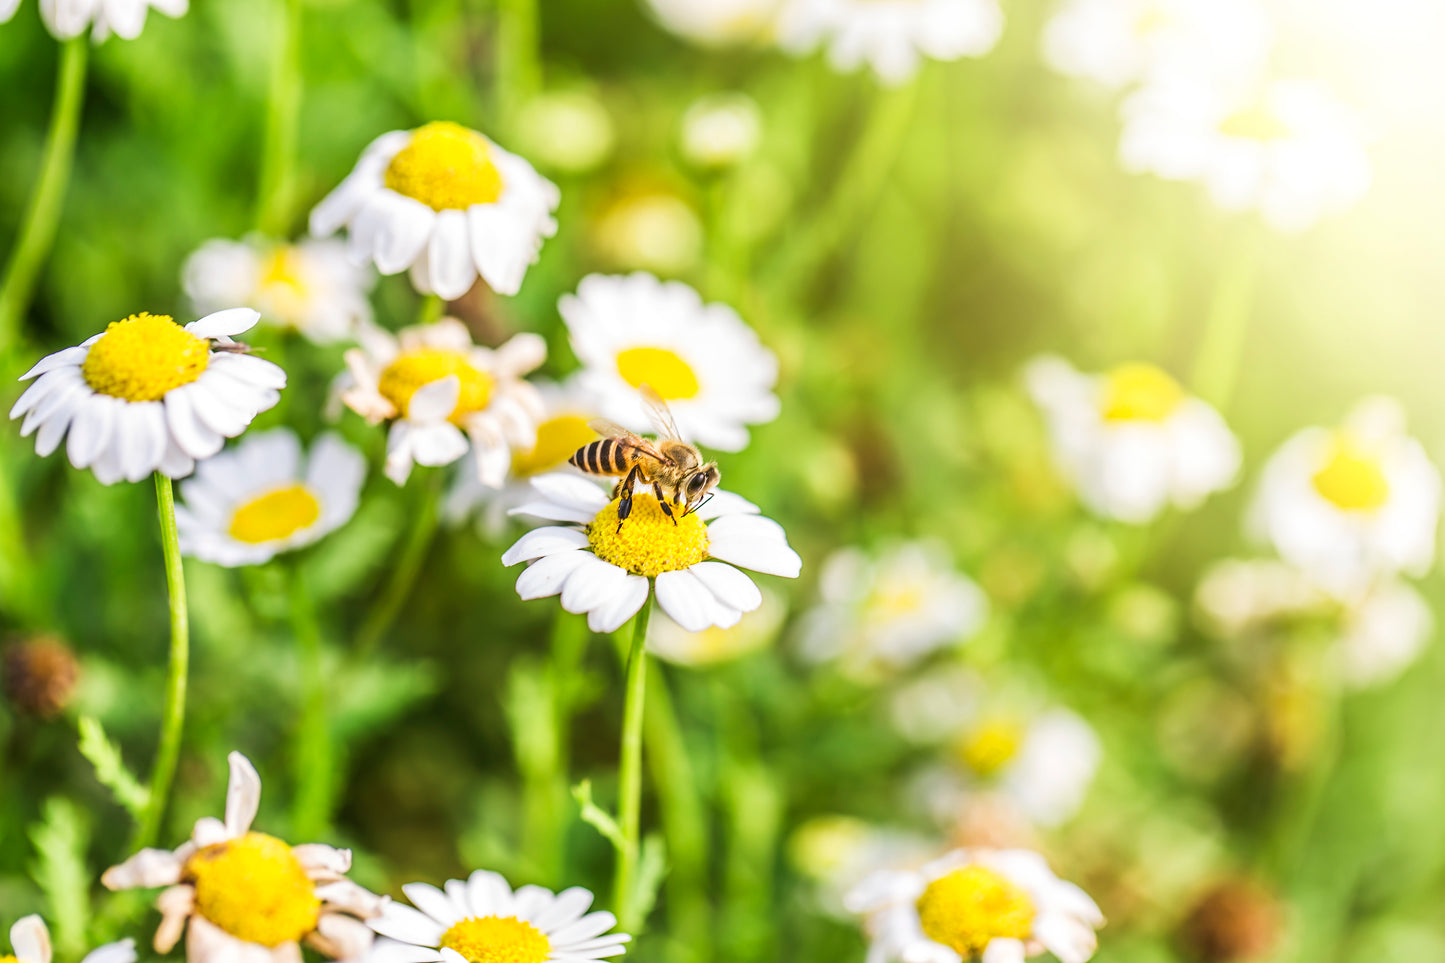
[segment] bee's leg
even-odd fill
[[[619,497],[618,514],[618,522],[617,533],[621,531],[623,522],[630,514],[632,507],[632,500],[636,481],[639,474],[639,469],[635,464],[618,486],[615,497]]]
[[[679,524],[668,501],[663,492],[659,482],[653,481],[653,488],[658,501],[665,515],[671,519],[675,526]]]

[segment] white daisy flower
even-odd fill
[[[692,668],[703,668],[740,658],[772,644],[781,628],[787,609],[781,597],[775,593],[764,590],[762,602],[758,609],[745,613],[737,624],[726,628],[714,626],[699,632],[690,632],[665,616],[650,623],[647,644],[648,651],[667,662]]]
[[[645,0],[647,6],[662,26],[681,37],[703,45],[716,46],[761,41],[770,34],[781,0]]]
[[[564,295],[559,304],[574,351],[584,367],[577,376],[581,385],[595,395],[603,415],[629,428],[648,424],[639,388],[649,384],[668,404],[682,433],[706,448],[739,452],[750,440],[746,425],[772,421],[781,407],[772,391],[778,378],[778,360],[730,306],[704,303],[696,291],[679,281],[664,282],[643,272],[624,276],[590,275],[582,280],[575,295]]]
[[[935,652],[973,637],[988,620],[988,599],[976,583],[953,568],[946,549],[937,542],[900,543],[885,550],[875,559],[855,547],[838,550],[825,561],[820,581],[820,604],[804,616],[800,631],[800,650],[804,657],[813,663],[836,662],[844,673],[860,680],[890,675],[909,668]]]
[[[1167,179],[1198,181],[1206,186],[1214,202],[1228,211],[1257,209],[1273,228],[1289,232],[1307,229],[1323,216],[1345,210],[1364,197],[1371,183],[1371,165],[1356,123],[1349,111],[1317,84],[1303,80],[1279,80],[1244,94],[1223,85],[1182,81],[1176,78],[1146,86],[1123,104],[1125,123],[1120,145],[1120,161],[1131,171],[1152,173]]]
[[[93,42],[103,42],[113,33],[123,39],[132,40],[139,36],[143,29],[149,9],[153,8],[171,17],[181,17],[188,12],[188,0],[40,0],[40,11],[47,28],[59,40],[69,40],[91,29]],[[0,8],[0,22],[8,18],[18,5],[18,0],[12,0],[7,12]]]
[[[535,384],[545,412],[537,425],[535,442],[530,448],[513,450],[505,484],[500,488],[485,485],[474,472],[459,472],[442,506],[442,517],[452,524],[460,524],[474,515],[481,530],[491,540],[506,530],[509,512],[534,498],[530,480],[536,476],[556,471],[569,471],[568,460],[578,449],[600,437],[588,424],[598,416],[598,406],[574,378],[562,384],[539,382]]]
[[[238,351],[232,337],[252,328],[258,319],[256,310],[235,308],[214,313],[181,327],[169,317],[142,313],[110,324],[103,333],[42,359],[19,380],[36,379],[11,408],[10,419],[23,417],[21,436],[37,433],[36,453],[43,457],[53,453],[68,433],[67,454],[74,468],[90,468],[100,482],[137,481],[156,471],[175,479],[190,474],[196,461],[215,455],[226,439],[242,434],[257,414],[274,406],[287,379],[284,371],[274,364]]]
[[[352,173],[311,212],[310,227],[313,236],[328,236],[348,226],[351,256],[359,262],[372,261],[383,276],[409,269],[416,289],[451,300],[465,295],[479,276],[496,292],[510,296],[518,292],[528,267],[537,260],[543,240],[557,231],[553,213],[560,202],[560,191],[520,157],[502,149],[481,134],[452,122],[434,122],[411,131],[393,131],[380,136],[366,148]]]
[[[564,963],[595,963],[624,954],[630,934],[609,932],[618,924],[615,915],[606,911],[589,911],[594,894],[578,886],[556,893],[532,884],[513,890],[499,873],[477,870],[466,880],[449,880],[442,889],[423,883],[409,883],[401,888],[416,909],[395,902],[387,906],[383,914],[368,923],[380,935],[368,963]]]
[[[1081,501],[1096,515],[1138,525],[1156,518],[1169,504],[1184,510],[1194,508],[1210,494],[1233,484],[1242,461],[1239,444],[1217,411],[1201,399],[1188,395],[1172,377],[1152,364],[1125,364],[1099,375],[1081,373],[1059,357],[1046,356],[1033,360],[1024,371],[1028,390],[1046,417],[1055,462],[1074,486]]]
[[[370,325],[360,331],[361,347],[346,352],[347,373],[338,381],[342,402],[372,423],[390,422],[385,473],[397,485],[404,484],[414,465],[441,466],[458,460],[471,449],[477,475],[484,484],[498,488],[504,482],[514,449],[530,449],[536,442],[536,423],[545,414],[539,392],[521,378],[545,361],[546,343],[534,333],[517,334],[496,350],[475,346],[465,325],[446,317],[435,323],[403,329],[397,336]]]
[[[1055,876],[1041,855],[1025,849],[958,849],[914,871],[885,871],[870,876],[847,894],[848,909],[866,916],[871,942],[869,960],[878,963],[957,963],[976,958],[991,963],[1019,963],[1028,957],[1048,951],[1064,963],[1085,963],[1098,946],[1095,931],[1105,923],[1099,908],[1082,889]]]
[[[1091,80],[1113,90],[1144,79],[1177,74],[1209,79],[1212,83],[1232,83],[1255,76],[1268,55],[1272,40],[1272,24],[1267,10],[1259,0],[1065,0],[1043,31],[1043,51],[1048,64],[1063,74]]]
[[[943,61],[982,56],[993,48],[1002,32],[1004,16],[996,0],[788,0],[779,18],[778,35],[782,47],[794,53],[806,53],[821,45],[826,46],[830,63],[839,71],[850,72],[867,63],[883,83],[900,84],[915,76],[923,57]]]
[[[356,326],[371,322],[372,312],[367,295],[375,279],[369,268],[356,266],[347,255],[345,243],[334,240],[304,240],[294,244],[273,242],[256,235],[240,241],[214,239],[206,242],[188,258],[182,272],[185,291],[199,312],[214,311],[225,305],[243,304],[260,312],[263,322],[298,331],[314,343],[323,344],[353,339]]]
[[[12,955],[0,954],[0,961],[7,963],[52,963],[53,952],[48,928],[40,916],[30,915],[20,919],[11,927],[9,935],[12,949]],[[134,940],[127,939],[99,947],[82,958],[81,963],[136,963],[137,957]]]
[[[1419,592],[1404,582],[1392,580],[1376,586],[1358,603],[1347,610],[1337,644],[1342,675],[1349,685],[1358,689],[1380,686],[1394,680],[1420,656],[1434,635],[1436,623],[1431,608]]]
[[[1343,600],[1360,596],[1375,580],[1402,574],[1421,576],[1434,564],[1441,494],[1441,477],[1420,443],[1406,434],[1404,412],[1390,399],[1374,398],[1359,404],[1339,429],[1308,428],[1289,439],[1265,466],[1249,520],[1254,530],[1267,539],[1284,560],[1298,567],[1325,589]]]
[[[176,513],[182,554],[229,567],[262,564],[279,553],[307,546],[349,521],[355,511],[366,472],[365,457],[337,435],[328,432],[317,439],[308,458],[303,458],[300,441],[290,429],[280,428],[249,435],[240,445],[201,463],[195,476],[183,483]]]
[[[538,498],[516,511],[567,524],[541,527],[525,534],[502,556],[504,565],[530,562],[516,583],[517,594],[528,600],[560,595],[562,608],[575,614],[587,613],[592,632],[613,632],[640,610],[654,587],[661,610],[688,631],[699,632],[712,626],[729,627],[762,604],[761,590],[738,567],[793,579],[800,573],[801,559],[788,544],[783,529],[740,496],[718,490],[694,512],[668,517],[649,488],[636,492],[625,526],[618,519],[619,499],[609,497],[593,481],[573,475],[552,474],[532,480]]]
[[[743,93],[732,92],[707,95],[693,102],[682,117],[680,133],[680,147],[683,157],[695,167],[712,170],[730,167],[744,161],[755,152],[761,139],[763,122],[760,108],[754,99]]]
[[[102,875],[102,884],[111,890],[166,887],[156,901],[162,918],[154,939],[155,952],[166,955],[185,934],[188,961],[200,963],[242,960],[275,963],[298,963],[302,942],[331,959],[358,960],[370,949],[374,935],[363,921],[380,913],[389,900],[372,894],[344,877],[351,864],[351,852],[316,843],[292,847],[278,839],[250,830],[259,806],[261,782],[250,762],[238,752],[229,754],[230,777],[224,821],[207,817],[196,822],[191,840],[174,851],[147,848]]]

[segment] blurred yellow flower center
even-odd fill
[[[922,587],[914,585],[880,588],[872,594],[869,607],[875,615],[885,618],[900,618],[916,614],[923,609],[927,596]]]
[[[289,846],[277,838],[250,832],[243,837],[199,849],[185,864],[183,878],[194,884],[196,910],[208,920],[238,939],[272,948],[299,939],[316,929],[321,903],[313,883]]]
[[[1169,417],[1183,401],[1185,396],[1182,388],[1170,375],[1153,365],[1135,363],[1117,366],[1105,376],[1104,394],[1101,406],[1103,417],[1110,421],[1162,421]]]
[[[441,937],[440,946],[457,952],[470,963],[544,963],[550,955],[551,945],[547,937],[532,924],[513,917],[488,916],[464,919],[451,926]]]
[[[1167,12],[1158,5],[1154,5],[1144,11],[1135,19],[1134,28],[1136,36],[1143,38],[1165,29],[1172,21]]]
[[[210,356],[210,341],[192,334],[168,317],[142,313],[109,324],[104,335],[90,347],[81,371],[89,386],[96,392],[134,402],[158,401],[173,389],[196,381],[208,367]]]
[[[303,270],[302,257],[296,249],[288,245],[279,245],[263,258],[257,286],[257,296],[266,301],[265,307],[268,314],[275,315],[272,319],[293,324],[308,294]]]
[[[486,139],[474,131],[452,122],[434,122],[417,129],[412,134],[410,143],[393,157],[385,172],[385,185],[392,190],[419,201],[436,210],[465,209],[474,205],[496,203],[503,190],[502,176],[492,160],[490,146]]]
[[[1390,495],[1389,485],[1378,459],[1347,438],[1339,438],[1334,444],[1329,461],[1313,477],[1314,487],[1321,496],[1339,508],[1349,511],[1372,511],[1384,505]]]
[[[536,444],[527,452],[514,451],[512,461],[512,472],[515,476],[528,477],[559,467],[576,451],[589,442],[597,439],[597,434],[587,425],[587,419],[577,415],[561,415],[545,421],[538,426]]]
[[[692,399],[699,392],[699,382],[691,366],[672,350],[650,347],[634,347],[619,352],[617,359],[618,371],[622,378],[635,388],[648,383],[664,400]]]
[[[463,353],[444,349],[422,348],[399,355],[381,373],[378,390],[405,418],[409,413],[409,404],[415,392],[426,385],[451,375],[459,378],[460,388],[457,405],[449,419],[459,424],[467,415],[486,409],[495,383],[491,375],[474,367]]]
[[[1292,132],[1290,128],[1266,103],[1262,101],[1253,104],[1225,118],[1219,125],[1220,132],[1228,137],[1266,142],[1288,138]]]
[[[665,572],[682,570],[707,559],[709,543],[706,525],[696,514],[681,516],[682,508],[672,506],[676,523],[666,515],[651,492],[638,492],[633,496],[631,513],[618,530],[618,509],[621,499],[615,499],[599,512],[587,529],[590,544],[597,557],[635,574],[654,577]]]
[[[1023,731],[1021,726],[1009,720],[990,720],[975,728],[958,746],[958,756],[966,766],[978,775],[986,777],[996,774],[1015,757],[1023,741]]]
[[[1025,939],[1030,935],[1035,909],[1027,893],[1020,887],[993,870],[977,865],[968,865],[930,883],[917,903],[921,927],[930,939],[954,950],[966,959],[980,955],[991,941],[998,938]]]
[[[319,501],[305,485],[295,484],[265,493],[243,504],[233,513],[228,533],[236,540],[250,544],[260,544],[285,539],[314,524],[320,518],[321,508]]]

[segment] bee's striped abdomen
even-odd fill
[[[598,475],[621,475],[626,473],[630,467],[626,454],[626,447],[620,440],[609,438],[589,443],[576,451],[569,459],[569,463],[591,474]]]

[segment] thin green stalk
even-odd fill
[[[441,318],[448,303],[436,294],[424,295],[418,310],[417,325],[423,325],[433,323]]]
[[[614,911],[623,930],[632,933],[641,921],[635,919],[633,889],[640,844],[640,821],[644,706],[646,699],[646,638],[653,605],[652,590],[650,585],[648,598],[634,620],[634,630],[626,668],[625,699],[620,751],[618,823],[624,844],[618,853],[613,892]]]
[[[152,846],[157,840],[178,761],[183,733],[189,661],[189,628],[183,568],[180,554],[172,484],[169,478],[158,472],[154,476],[169,598],[171,632],[168,675],[159,744],[152,770],[149,801],[137,831],[136,849]]]
[[[329,827],[331,802],[334,796],[332,744],[328,713],[322,632],[302,566],[298,564],[291,571],[290,598],[290,621],[300,657],[300,668],[303,698],[294,754],[296,792],[293,811],[293,832],[298,839],[309,840],[325,837]]]
[[[390,628],[409,596],[434,539],[439,523],[439,505],[444,474],[438,469],[430,469],[427,484],[418,486],[420,503],[409,534],[385,587],[365,619],[356,637],[355,648],[358,656],[365,656],[373,651]]]
[[[5,354],[18,338],[20,318],[29,306],[38,274],[46,260],[54,240],[73,163],[74,149],[83,105],[87,57],[90,42],[88,36],[80,36],[65,42],[61,49],[56,96],[46,140],[41,170],[17,235],[18,241],[10,256],[0,287],[0,355]]]
[[[303,85],[301,61],[302,0],[277,0],[277,8],[273,13],[275,28],[271,45],[274,52],[267,95],[267,109],[258,186],[256,226],[259,231],[274,237],[289,235],[295,192],[295,159],[297,151],[298,124]]]
[[[1196,393],[1222,411],[1226,409],[1234,391],[1244,352],[1258,282],[1260,255],[1259,232],[1253,229],[1249,235],[1231,246],[1221,266],[1197,351],[1191,386]]]
[[[827,201],[820,211],[808,220],[807,226],[792,244],[781,253],[768,284],[784,295],[810,280],[830,254],[854,235],[857,221],[876,201],[894,168],[916,110],[920,84],[912,83],[900,88],[879,92],[867,121],[843,170],[829,191]]]
[[[660,805],[670,867],[666,882],[670,916],[670,930],[681,946],[690,947],[692,963],[705,963],[713,957],[711,905],[707,889],[709,842],[705,809],[690,755],[674,706],[667,679],[658,671],[648,679],[645,733],[650,772]]]
[[[498,110],[508,131],[515,132],[517,118],[523,105],[537,94],[541,86],[540,36],[538,0],[498,0],[497,46],[496,50]]]

